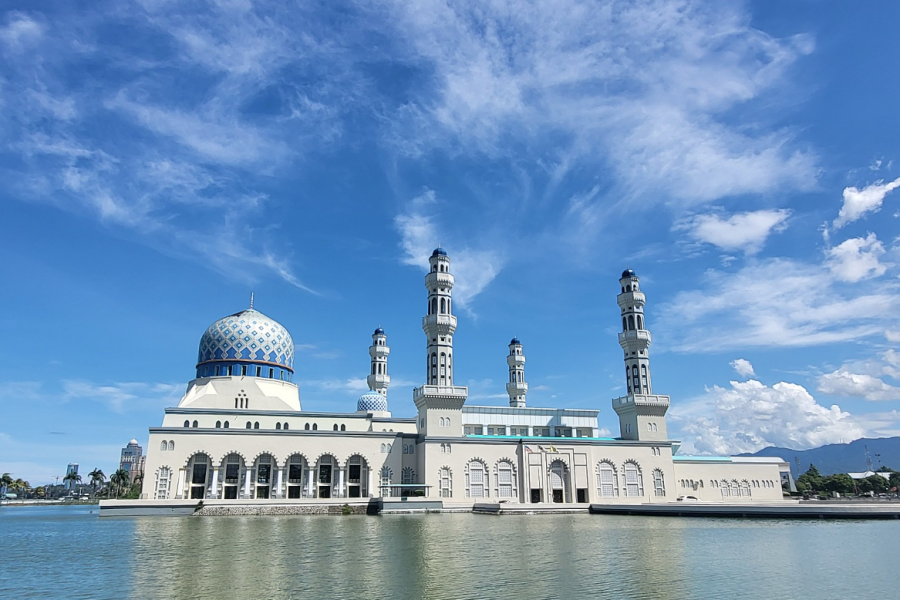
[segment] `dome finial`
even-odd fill
[[[255,293],[251,292],[251,296],[249,308],[251,309],[253,308],[254,300],[254,294]]]

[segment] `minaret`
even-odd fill
[[[427,313],[422,322],[423,330],[426,336],[426,375],[425,384],[413,390],[413,398],[418,410],[418,431],[422,436],[462,436],[462,410],[468,391],[466,387],[453,385],[453,336],[456,330],[457,319],[452,313],[451,291],[454,284],[454,278],[449,269],[451,260],[442,248],[438,246],[429,259],[430,269],[424,280],[428,293]]]
[[[645,295],[640,291],[639,277],[630,269],[626,269],[619,280],[621,291],[617,298],[622,320],[622,332],[617,336],[624,355],[627,395],[613,400],[613,407],[620,420],[620,434],[623,439],[660,441],[667,439],[665,415],[669,405],[669,397],[652,393],[649,353],[651,338],[650,332],[645,329],[644,316]]]
[[[638,394],[651,394],[651,389],[649,355],[648,351],[651,343],[650,333],[644,327],[644,318],[643,309],[645,302],[645,296],[639,289],[639,279],[631,269],[627,269],[620,280],[621,292],[617,298],[622,317],[622,332],[619,336],[619,342],[624,352],[627,388],[629,393]]]
[[[425,279],[425,285],[428,291],[428,300],[427,315],[423,321],[423,329],[427,338],[427,362],[426,385],[453,386],[453,378],[452,337],[456,329],[457,319],[452,313],[451,298],[451,291],[454,284],[454,278],[449,271],[450,260],[443,248],[437,247],[429,258],[430,270]]]
[[[522,352],[522,345],[518,339],[514,337],[509,344],[509,354],[507,358],[507,362],[509,367],[509,382],[505,385],[509,396],[509,403],[510,407],[525,407],[528,385],[525,381],[524,374],[524,370],[525,358]]]
[[[369,348],[369,352],[371,359],[371,372],[367,377],[367,383],[370,390],[375,391],[386,397],[388,387],[390,383],[390,377],[387,372],[387,359],[391,349],[386,344],[386,336],[383,329],[379,327],[373,333],[373,343]]]

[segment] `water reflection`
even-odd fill
[[[486,516],[469,514],[323,517],[317,516],[99,519],[86,508],[72,507],[5,509],[0,509],[0,587],[5,597],[28,598],[64,597],[69,598],[378,598],[385,597],[426,598],[750,598],[797,595],[797,581],[809,581],[832,597],[851,597],[857,590],[859,573],[891,573],[900,549],[900,522],[786,522],[573,515],[521,516]]]

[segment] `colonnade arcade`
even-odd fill
[[[314,457],[308,457],[302,453],[294,453],[280,461],[270,453],[262,453],[250,460],[238,452],[229,453],[217,461],[208,454],[201,452],[192,455],[175,477],[176,490],[161,489],[158,484],[155,494],[157,498],[226,499],[330,498],[368,498],[372,489],[372,470],[364,457],[355,453],[343,460],[328,452]],[[160,471],[166,470],[163,479],[170,482],[173,478],[169,467],[161,467]]]

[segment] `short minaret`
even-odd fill
[[[390,383],[390,377],[387,372],[387,359],[390,353],[390,349],[386,344],[386,336],[383,329],[379,327],[375,331],[372,337],[374,341],[369,348],[369,352],[371,359],[371,372],[367,377],[367,383],[370,390],[375,391],[386,397],[388,387]]]
[[[509,344],[509,354],[507,358],[507,362],[509,367],[509,382],[505,385],[509,396],[509,403],[510,407],[525,407],[528,385],[525,381],[524,370],[525,358],[522,351],[522,345],[518,339],[514,337]]]
[[[429,272],[425,278],[425,285],[428,292],[427,310],[422,325],[426,338],[426,383],[413,391],[413,398],[419,412],[418,433],[430,436],[462,436],[462,408],[467,397],[467,387],[453,385],[453,337],[456,331],[457,319],[452,313],[451,293],[455,280],[450,271],[450,259],[442,247],[437,247],[429,259]]]
[[[651,339],[650,332],[645,329],[644,316],[645,295],[640,291],[639,277],[630,269],[626,269],[619,280],[621,291],[617,298],[622,320],[622,331],[618,336],[620,345],[623,349],[626,374],[627,395],[613,400],[613,407],[620,419],[620,434],[622,439],[659,441],[667,439],[665,415],[669,405],[669,396],[652,394],[649,354]]]
[[[373,342],[369,349],[371,360],[371,366],[370,373],[367,377],[367,383],[370,390],[360,396],[357,402],[357,412],[369,414],[378,417],[390,417],[386,395],[390,381],[390,377],[387,373],[387,360],[390,350],[386,343],[386,336],[383,329],[379,327],[373,333]]]

